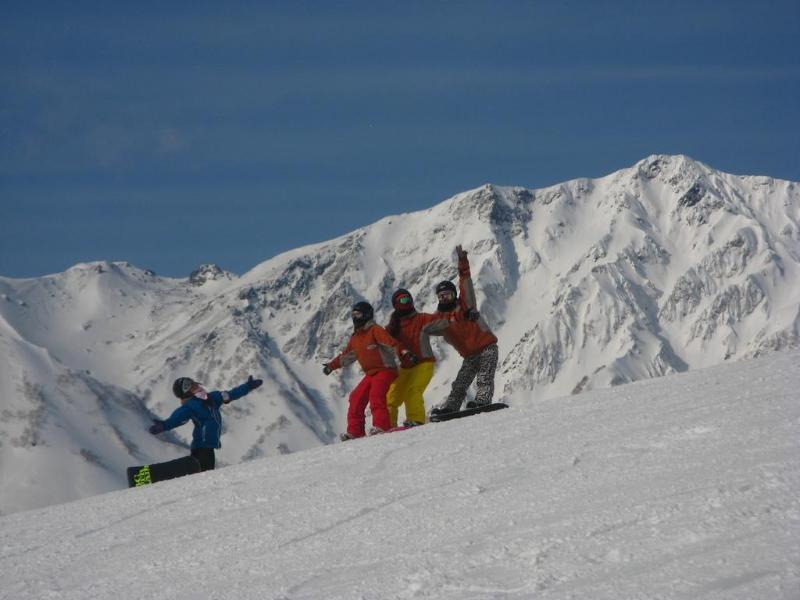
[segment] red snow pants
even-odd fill
[[[373,426],[387,431],[391,427],[389,414],[386,402],[387,393],[392,383],[397,378],[397,372],[389,369],[383,369],[372,375],[367,374],[352,391],[349,396],[348,421],[347,432],[356,437],[363,437],[365,433],[365,411],[368,404],[371,410]]]

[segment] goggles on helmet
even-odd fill
[[[410,295],[402,295],[398,297],[395,300],[397,304],[406,305],[412,303],[412,299]]]
[[[449,302],[455,300],[455,295],[452,290],[442,290],[437,293],[437,298],[442,302]]]

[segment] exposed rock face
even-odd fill
[[[229,272],[225,271],[217,265],[213,264],[205,264],[192,271],[189,277],[189,283],[194,286],[201,286],[210,281],[231,280],[235,278],[235,276]]]

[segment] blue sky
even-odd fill
[[[0,21],[0,276],[31,277],[61,271],[80,261],[125,260],[163,275],[185,276],[200,263],[213,262],[240,274],[283,250],[330,239],[388,215],[428,208],[454,194],[487,183],[540,187],[579,177],[603,176],[653,153],[685,153],[723,171],[800,179],[800,2],[682,1],[661,2],[290,2],[58,3],[5,3]]]

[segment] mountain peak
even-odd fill
[[[67,272],[76,273],[89,273],[91,272],[99,274],[107,273],[117,267],[123,266],[126,267],[131,267],[130,263],[125,262],[107,261],[88,261],[90,262],[78,263],[67,269]]]
[[[712,171],[708,166],[685,155],[675,155],[653,154],[635,164],[633,168],[642,176],[647,179],[659,178],[665,181],[675,182],[679,179],[693,179],[704,178]]]
[[[202,286],[208,282],[225,281],[229,281],[235,279],[236,275],[219,267],[218,265],[212,263],[201,265],[196,269],[190,273],[189,279],[189,283],[194,286]]]

